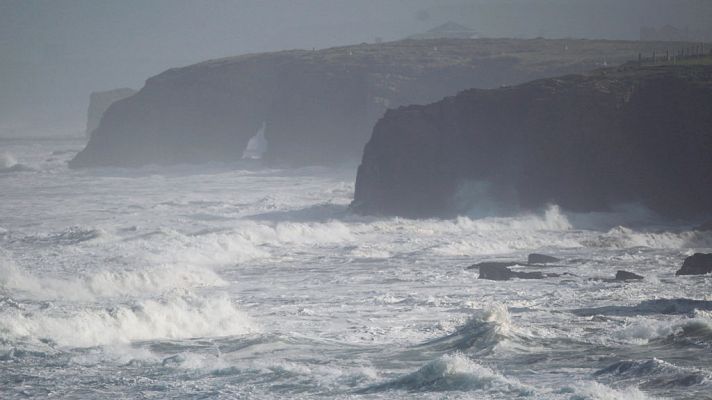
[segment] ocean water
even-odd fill
[[[258,399],[306,398],[343,399],[695,399],[712,398],[712,276],[674,277],[684,258],[696,252],[712,252],[712,234],[692,231],[684,225],[667,225],[631,208],[614,214],[569,215],[553,206],[539,213],[500,218],[425,220],[358,216],[348,213],[355,175],[352,169],[307,168],[292,170],[264,169],[252,164],[68,170],[65,163],[85,144],[78,140],[16,140],[0,139],[0,398],[141,399],[185,398]],[[558,278],[497,282],[481,280],[467,266],[485,260],[524,260],[531,251],[561,257],[560,265],[538,270],[563,274]],[[646,276],[643,282],[621,283],[590,279],[612,277],[619,268]]]

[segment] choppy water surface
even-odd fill
[[[0,140],[0,319],[0,398],[364,398],[589,399],[710,398],[712,386],[712,277],[674,277],[683,259],[697,251],[712,251],[712,235],[659,225],[640,225],[644,215],[566,216],[554,206],[540,214],[504,218],[437,220],[413,220],[353,216],[346,211],[353,192],[354,171],[311,168],[292,170],[255,169],[245,165],[68,171],[65,164],[84,143],[68,140]],[[476,280],[477,273],[464,267],[483,260],[520,260],[533,250],[562,258],[561,266],[541,270],[567,274],[547,280],[498,282]],[[588,279],[613,276],[619,268],[646,276],[644,282],[618,283]]]

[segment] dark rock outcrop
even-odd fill
[[[121,88],[110,90],[91,93],[87,115],[86,136],[91,137],[92,133],[99,125],[101,119],[105,111],[115,102],[134,95],[138,91],[128,88]]]
[[[410,40],[387,43],[358,45],[314,51],[291,51],[249,55],[210,61],[182,68],[172,69],[149,79],[138,94],[115,103],[107,110],[85,149],[70,162],[70,167],[107,166],[138,166],[148,164],[192,163],[240,160],[249,140],[264,125],[268,151],[262,156],[265,162],[297,165],[357,162],[374,124],[386,109],[408,104],[432,102],[466,88],[493,88],[548,76],[592,70],[604,60],[618,64],[662,48],[662,44],[638,42],[573,40],[458,39]]]
[[[707,274],[712,272],[712,254],[697,253],[692,256],[686,258],[681,268],[676,272],[676,276],[683,275],[700,275]]]
[[[430,105],[405,107],[389,111],[375,126],[372,137],[366,146],[358,173],[353,208],[359,212],[414,217],[448,217],[475,209],[485,203],[504,204],[513,210],[538,210],[551,203],[573,211],[605,211],[618,204],[639,203],[664,216],[687,217],[711,214],[712,208],[712,66],[674,66],[640,67],[627,66],[615,69],[606,69],[587,74],[540,80],[517,86],[492,90],[469,90]]]
[[[616,274],[614,280],[617,281],[642,280],[644,277],[640,275],[626,271],[622,270],[618,270]]]
[[[507,267],[502,265],[494,265],[497,263],[490,263],[479,266],[479,279],[502,281],[510,280],[514,278],[525,279],[542,279],[546,277],[542,272],[524,272],[514,271]]]
[[[533,253],[528,255],[528,259],[527,263],[530,264],[544,264],[553,263],[561,261],[560,259],[555,257],[542,254]]]

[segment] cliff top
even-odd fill
[[[276,52],[248,54],[211,60],[184,67],[171,69],[151,79],[160,79],[206,69],[230,67],[245,63],[279,61],[301,62],[326,67],[332,66],[373,68],[406,67],[422,69],[466,65],[491,62],[506,61],[517,63],[529,69],[546,68],[552,65],[594,65],[620,64],[637,58],[639,54],[647,55],[656,51],[660,53],[671,48],[672,44],[664,42],[623,41],[574,39],[534,39],[484,38],[482,39],[438,39],[416,40],[409,39],[382,43],[366,43],[316,50],[288,50]]]

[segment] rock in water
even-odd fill
[[[549,276],[559,276],[555,274],[547,275],[540,272],[522,272],[514,271],[500,263],[493,262],[491,263],[483,263],[479,265],[479,279],[483,279],[501,281],[509,280],[514,278],[525,279],[542,279]]]
[[[91,93],[87,116],[86,134],[89,138],[99,125],[101,119],[105,111],[115,102],[134,95],[137,91],[129,88],[122,88],[111,90]]]
[[[356,164],[376,122],[386,109],[411,104],[426,104],[471,87],[492,88],[544,77],[594,69],[604,56],[611,63],[621,63],[633,59],[648,43],[622,41],[485,39],[437,39],[433,40],[412,40],[375,44],[364,44],[312,51],[299,50],[247,55],[209,61],[181,68],[174,68],[148,79],[140,92],[109,107],[86,147],[69,164],[72,168],[102,166],[134,167],[149,164],[228,162],[240,160],[250,140],[266,121],[265,138],[269,145],[261,158],[265,163],[283,165],[331,165],[349,162]]]
[[[682,275],[700,275],[707,274],[712,272],[712,254],[697,253],[685,259],[682,267],[676,273],[677,276]]]
[[[533,254],[529,254],[527,263],[530,264],[544,264],[557,262],[561,261],[560,259],[555,257],[542,254],[532,253]]]
[[[645,278],[644,277],[627,271],[622,270],[618,270],[616,274],[615,279],[617,281],[637,280],[641,280]]]
[[[358,172],[353,207],[357,212],[418,218],[431,217],[452,217],[491,204],[506,204],[514,211],[538,211],[552,204],[577,212],[606,211],[619,204],[639,203],[666,217],[694,217],[712,213],[712,72],[712,66],[656,66],[607,69],[588,74],[533,81],[522,85],[491,90],[469,90],[430,105],[405,107],[388,111],[376,125],[366,146]]]

